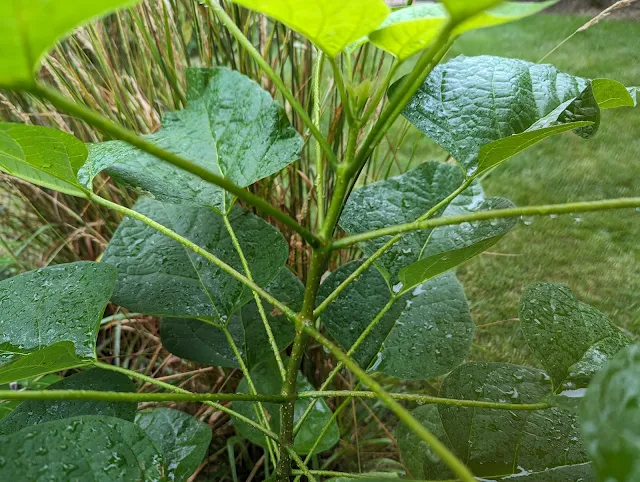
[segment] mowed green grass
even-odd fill
[[[458,274],[465,287],[477,324],[485,324],[517,317],[519,299],[526,285],[539,282],[567,283],[579,299],[606,313],[617,325],[640,334],[640,211],[621,211],[525,220],[489,252],[459,267]],[[640,108],[604,111],[600,132],[595,138],[586,141],[571,133],[547,140],[512,159],[491,174],[482,184],[489,195],[507,197],[520,206],[593,200],[640,195]],[[607,21],[579,34],[544,61],[566,72],[591,78],[604,77],[614,78],[628,85],[640,85],[640,23],[625,21]],[[505,26],[467,34],[456,42],[452,54],[478,55],[487,54],[520,58],[536,62],[589,18],[584,17],[544,15]],[[472,355],[476,359],[534,363],[517,322],[507,322],[479,330]],[[413,163],[442,158],[444,153],[429,141],[421,141]],[[420,134],[414,130],[402,150],[409,151]]]

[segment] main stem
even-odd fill
[[[287,376],[282,389],[282,395],[291,400],[281,406],[281,426],[279,439],[280,451],[280,457],[276,470],[276,481],[281,482],[286,482],[290,480],[291,472],[291,460],[290,453],[293,447],[294,435],[294,422],[296,391],[296,382],[308,337],[304,329],[313,325],[314,319],[313,312],[316,304],[318,288],[332,252],[327,247],[313,250],[306,286],[303,306],[296,320],[296,333],[287,371]],[[335,229],[346,198],[348,194],[349,178],[344,163],[337,168],[337,179],[335,190],[329,210],[319,233],[321,239],[325,242],[331,238]],[[357,131],[352,130],[350,136],[357,136]],[[350,138],[349,143],[355,143],[354,139]]]

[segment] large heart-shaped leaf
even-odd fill
[[[505,1],[503,0],[476,0],[472,2],[465,0],[443,0],[442,2],[454,20],[459,21],[472,17],[483,11],[493,8]]]
[[[573,389],[586,386],[595,373],[602,369],[606,362],[629,343],[628,338],[599,311],[577,300],[567,286],[555,284],[535,284],[527,288],[521,298],[519,312],[522,327],[527,343],[551,377],[556,390],[564,385]]]
[[[93,0],[89,2],[78,2],[74,0],[41,0],[36,2],[31,0],[12,0],[0,2],[0,30],[2,34],[0,41],[0,86],[7,88],[27,87],[33,83],[33,78],[44,54],[59,40],[78,26],[108,12],[135,4],[139,0]]]
[[[449,405],[439,405],[437,410],[420,407],[412,413],[442,436],[441,440],[479,477],[494,479],[508,478],[511,473],[529,482],[577,480],[595,481],[581,441],[575,414],[555,408],[535,411],[517,411],[468,408]],[[498,403],[537,403],[551,394],[550,378],[540,369],[497,363],[468,363],[454,370],[444,381],[440,391],[440,397],[468,400],[477,400]],[[420,444],[405,426],[398,428],[402,454],[414,477],[440,480],[454,477],[436,456]]]
[[[279,171],[297,159],[302,145],[302,139],[289,123],[285,112],[266,91],[248,77],[226,68],[192,69],[187,71],[188,102],[185,109],[164,115],[162,129],[146,138],[171,152],[179,154],[201,166],[230,180],[240,187],[244,187]],[[121,141],[111,141],[90,146],[88,161],[79,174],[80,181],[89,188],[94,177],[103,170],[120,182],[153,193],[158,200],[196,206],[209,206],[226,213],[231,204],[223,189],[162,161]]]
[[[96,358],[95,345],[99,324],[114,287],[116,273],[113,267],[102,263],[78,262],[31,271],[0,282],[0,380],[0,384],[88,364]]]
[[[460,56],[436,68],[406,106],[403,114],[419,129],[448,151],[463,167],[469,175],[478,175],[523,150],[548,137],[569,130],[575,130],[581,137],[591,137],[596,133],[600,120],[600,101],[612,108],[611,93],[619,93],[621,85],[611,79],[600,83],[596,94],[590,80],[559,72],[554,66],[536,64],[520,60],[488,56],[470,57]],[[391,97],[395,89],[396,84],[391,88]]]
[[[165,469],[162,455],[143,430],[133,423],[118,418],[99,416],[82,416],[39,424],[0,438],[0,480],[41,480],[45,477],[50,480],[92,480],[104,482],[118,480],[166,480],[163,475]]]
[[[429,46],[450,19],[448,12],[442,4],[423,4],[399,9],[393,12],[383,23],[380,27],[369,35],[371,42],[378,47],[394,55],[400,59],[405,59]],[[538,13],[558,1],[556,0],[544,2],[505,2],[489,10],[477,14],[459,23],[452,32],[454,36],[476,29],[489,27],[517,20]]]
[[[589,386],[582,402],[580,413],[585,444],[600,480],[623,482],[632,482],[640,480],[640,412],[638,408],[640,404],[640,345],[636,344],[624,349],[597,374]]]
[[[83,415],[96,415],[119,418],[130,421],[134,421],[137,403],[133,402],[110,402],[86,400],[30,400],[22,403],[10,414],[0,422],[0,435],[6,435],[37,424]],[[46,390],[86,390],[120,392],[135,392],[135,385],[128,377],[122,374],[102,369],[91,369],[65,378],[58,382],[48,386]]]
[[[0,123],[0,170],[29,182],[51,189],[77,196],[86,196],[86,191],[76,178],[77,173],[84,163],[87,157],[87,150],[84,144],[76,137],[58,130],[42,127],[8,123]]]
[[[152,410],[139,412],[136,418],[136,423],[157,446],[162,454],[167,468],[165,475],[168,479],[175,482],[186,481],[195,471],[203,460],[207,452],[212,436],[210,427],[193,416],[178,410],[167,408],[159,408]]]
[[[314,408],[301,427],[295,438],[293,447],[295,451],[301,454],[309,453],[321,431],[329,423],[331,416],[331,410],[323,399],[315,402]],[[282,382],[274,357],[251,369],[251,374],[257,393],[271,395],[281,394]],[[233,422],[238,432],[253,443],[262,446],[266,446],[265,437],[262,433],[238,419],[234,419]],[[329,449],[338,443],[340,436],[338,425],[334,419],[329,427],[314,453],[319,453]],[[271,403],[263,403],[272,431],[279,433],[280,428],[279,405]],[[252,402],[233,402],[233,408],[246,417],[256,421],[256,417]],[[312,401],[307,399],[295,401],[295,408],[294,423],[298,420]],[[298,372],[297,383],[297,391],[303,391],[315,390],[302,374]],[[249,393],[247,382],[243,379],[236,392],[245,394]]]
[[[301,33],[331,57],[335,57],[348,45],[373,31],[389,15],[389,9],[383,0],[350,0],[346,2],[339,0],[232,0],[233,2],[265,14],[283,23],[293,30]]]
[[[374,360],[372,369],[403,379],[428,379],[447,373],[463,362],[471,345],[475,327],[463,289],[452,272],[430,280],[398,298],[354,354],[354,360],[366,367]],[[326,309],[322,315],[322,320],[332,337],[344,348],[348,350],[390,300],[397,295],[375,268],[371,267],[350,284]],[[319,298],[324,299],[360,265],[361,261],[354,261],[343,266],[331,274],[320,287]]]
[[[217,327],[196,319],[169,318],[162,321],[160,332],[163,346],[174,355],[206,365],[230,367],[239,367],[238,362],[223,332]],[[227,326],[247,365],[251,367],[271,356],[273,356],[266,331],[254,300],[244,306],[231,317]],[[276,277],[266,289],[272,295],[295,311],[301,310],[304,288],[301,282],[287,267],[281,269]],[[296,332],[291,322],[267,302],[262,302],[278,347],[283,350],[290,344]]]
[[[456,166],[433,161],[425,163],[403,175],[367,185],[353,192],[346,205],[339,224],[349,235],[357,234],[398,224],[412,222],[418,219],[459,187],[463,181],[462,173]],[[515,223],[514,219],[506,219],[492,222],[486,221],[407,233],[375,262],[392,284],[396,284],[398,273],[403,284],[402,289],[407,290],[473,257],[497,242]],[[479,183],[475,183],[451,203],[446,209],[437,213],[432,217],[513,206],[509,201],[499,198],[485,199]],[[359,244],[365,253],[370,256],[390,240],[390,235]]]
[[[114,265],[119,272],[113,302],[135,311],[167,317],[207,317],[224,324],[234,312],[252,299],[251,290],[231,276],[192,251],[145,224],[127,217],[120,225],[104,255],[103,262]],[[142,197],[133,209],[172,229],[213,254],[242,273],[242,264],[221,216],[208,209],[162,203]],[[237,206],[228,217],[237,236],[255,280],[261,286],[268,285],[284,265],[288,256],[288,246],[282,235],[272,225]]]

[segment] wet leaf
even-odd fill
[[[119,8],[134,5],[138,0],[93,0],[89,2],[78,2],[74,0],[47,0],[35,2],[31,0],[0,1],[0,29],[3,33],[0,39],[0,86],[7,88],[24,88],[33,84],[35,74],[40,65],[41,59],[59,40],[77,27],[88,22],[94,18]]]
[[[166,480],[163,475],[163,459],[161,453],[143,431],[133,423],[116,418],[99,416],[82,416],[39,424],[0,438],[0,480],[41,480],[45,472],[47,478],[54,480],[93,480],[97,481],[130,480]]]
[[[169,480],[177,482],[186,481],[195,471],[202,462],[207,453],[212,436],[210,426],[200,421],[193,416],[178,410],[167,408],[159,408],[151,410],[139,412],[136,417],[136,423],[157,446],[162,454],[167,468],[165,475]]]
[[[103,262],[117,267],[118,275],[113,301],[133,311],[168,317],[204,317],[224,324],[231,315],[253,298],[250,289],[202,257],[156,230],[136,220],[126,218],[115,233],[103,257]],[[133,208],[139,212],[168,227],[197,244],[242,273],[243,268],[221,216],[209,209],[167,204],[142,197]],[[230,215],[230,220],[257,284],[267,286],[285,264],[288,256],[288,246],[282,235],[272,225],[237,206]]]
[[[219,328],[195,319],[168,319],[163,320],[161,327],[161,339],[164,347],[174,355],[206,365],[230,367],[234,368],[239,366],[225,336]],[[251,301],[231,317],[228,326],[236,344],[240,349],[247,365],[251,367],[273,355],[266,332],[255,301]],[[301,282],[287,267],[281,269],[276,277],[267,288],[272,295],[295,311],[301,309],[304,287]],[[292,322],[265,301],[262,302],[277,345],[283,350],[291,343],[295,334]]]
[[[394,55],[400,59],[405,59],[428,47],[440,33],[450,18],[445,7],[441,4],[420,4],[396,10],[386,19],[380,27],[369,35],[371,42],[378,47]],[[558,1],[546,2],[505,2],[491,9],[472,16],[461,22],[453,29],[452,36],[456,36],[471,30],[489,27],[517,20],[538,13]]]
[[[577,300],[567,286],[555,284],[536,284],[528,286],[521,298],[519,311],[522,329],[529,346],[551,377],[556,391],[561,387],[572,389],[586,386],[594,374],[603,368],[606,362],[629,343],[628,338],[599,311]]]
[[[589,386],[581,407],[580,415],[586,447],[600,480],[611,482],[634,482],[640,479],[640,404],[640,345],[636,344],[624,349],[597,374]]]
[[[331,411],[323,398],[321,400],[317,401],[312,411],[303,424],[295,438],[293,448],[297,453],[306,454],[310,451],[321,431],[328,423],[331,417]],[[275,360],[271,358],[252,369],[251,374],[257,393],[269,395],[277,395],[281,393],[282,381]],[[266,447],[265,436],[254,428],[235,418],[233,423],[239,433],[255,444]],[[329,449],[336,445],[341,437],[337,423],[334,419],[315,452],[319,453]],[[271,403],[262,403],[263,406],[268,413],[267,417],[272,431],[278,434],[280,429],[280,405]],[[233,402],[233,408],[243,415],[255,421],[256,417],[252,402]],[[295,402],[294,424],[299,419],[311,401],[307,399],[300,399]],[[315,390],[303,375],[299,373],[297,379],[297,391],[303,391]],[[237,393],[250,393],[247,383],[244,378],[237,389]]]
[[[110,402],[86,400],[31,400],[23,402],[9,415],[0,422],[0,435],[6,435],[37,424],[83,415],[95,415],[119,418],[130,421],[134,421],[137,403],[133,402]],[[102,369],[91,369],[69,376],[58,382],[48,386],[46,390],[85,390],[119,392],[136,392],[135,384],[125,375]]]
[[[439,227],[432,231],[429,239],[424,247],[419,260],[404,268],[399,273],[399,278],[404,286],[415,286],[422,282],[451,269],[478,255],[498,243],[519,221],[515,218],[503,218],[492,221],[468,222],[457,225]],[[476,205],[461,205],[454,202],[447,207],[442,216],[447,217],[468,214],[472,214],[476,212],[511,208],[516,206],[510,201],[503,198],[489,198]]]
[[[385,227],[415,221],[443,200],[463,183],[462,171],[453,165],[435,162],[428,162],[402,175],[373,183],[354,191],[346,205],[339,224],[350,236]],[[408,290],[468,260],[494,244],[515,224],[515,220],[506,219],[495,222],[487,221],[475,223],[409,232],[403,235],[401,240],[394,244],[376,263],[390,283],[394,285],[398,282],[398,273],[404,290]],[[446,209],[434,214],[432,218],[512,206],[509,201],[501,198],[485,198],[479,183],[474,183],[451,203]],[[369,257],[390,240],[391,235],[360,243],[360,247]]]
[[[373,362],[371,369],[402,379],[429,379],[446,373],[464,361],[471,344],[475,327],[473,322],[463,288],[451,272],[431,280],[400,296],[354,354],[354,359],[365,368]],[[371,267],[345,289],[327,308],[322,315],[322,321],[333,338],[346,350],[350,348],[393,296],[397,295],[375,268]],[[320,287],[319,300],[325,298],[360,265],[361,261],[353,261],[334,271]]]
[[[163,128],[156,133],[145,137],[155,144],[184,157],[242,187],[248,186],[279,171],[298,158],[302,145],[302,139],[289,123],[285,112],[266,91],[248,77],[226,68],[192,69],[187,71],[188,104],[184,110],[166,114],[163,118]],[[232,199],[223,189],[160,160],[121,141],[111,141],[89,146],[89,159],[79,174],[80,181],[89,189],[96,174],[104,170],[117,181],[152,194],[160,201],[197,206],[210,206],[221,212],[228,212]]]
[[[411,412],[428,426],[446,433],[442,439],[477,477],[495,479],[521,478],[530,482],[577,480],[566,478],[576,474],[586,482],[594,480],[581,440],[576,417],[573,413],[554,408],[535,411],[516,411],[459,407],[450,405],[438,405],[437,412],[440,418],[441,428],[435,410],[420,407]],[[476,400],[500,403],[535,403],[545,399],[551,392],[549,377],[540,369],[497,363],[467,363],[454,370],[443,382],[439,396],[453,399]],[[434,453],[426,452],[417,439],[404,428],[397,429],[402,436],[402,457],[408,463],[414,477],[449,479],[453,477]]]
[[[471,57],[460,56],[436,68],[407,105],[403,113],[415,126],[449,152],[461,165],[469,176],[477,176],[523,150],[548,137],[571,129],[582,137],[589,138],[596,134],[600,121],[600,99],[607,109],[615,104],[612,99],[620,94],[621,84],[611,80],[597,82],[597,98],[590,80],[563,73],[550,65],[535,64],[521,60],[487,56]],[[396,87],[392,85],[391,96]]]
[[[95,345],[99,324],[114,287],[115,271],[110,265],[88,262],[77,262],[31,271],[0,282],[0,379],[0,383],[20,380],[34,376],[84,365],[96,359]]]
[[[87,157],[87,150],[84,144],[74,136],[55,129],[0,122],[0,170],[11,175],[46,188],[77,196],[86,196],[85,191],[76,178],[78,171],[84,163]]]
[[[265,14],[279,21],[306,37],[331,57],[335,57],[348,45],[373,31],[389,15],[389,9],[383,0],[349,0],[348,2],[337,0],[232,0],[238,4]]]

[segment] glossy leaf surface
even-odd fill
[[[0,379],[0,383],[24,379],[38,375],[80,366],[95,359],[95,345],[99,324],[114,287],[115,271],[110,265],[88,262],[77,262],[31,271],[0,282]]]
[[[573,130],[582,137],[588,138],[596,134],[600,120],[600,109],[598,98],[607,106],[613,105],[608,93],[619,93],[621,85],[614,81],[600,82],[596,98],[590,80],[559,72],[554,66],[537,64],[520,60],[488,56],[470,57],[460,56],[436,68],[407,105],[403,113],[415,126],[449,152],[459,162],[469,175],[477,175],[549,136],[568,130]]]
[[[114,417],[130,421],[134,421],[137,403],[127,402],[111,402],[84,400],[31,400],[23,402],[10,414],[0,421],[0,435],[6,435],[23,429],[27,427],[47,422],[84,415],[90,415]],[[58,382],[48,386],[47,390],[82,390],[124,392],[136,392],[136,386],[126,375],[102,369],[91,369],[69,376]]]
[[[595,373],[602,369],[606,362],[629,343],[628,338],[600,312],[594,308],[577,300],[567,286],[555,284],[535,284],[527,288],[521,298],[519,313],[522,327],[527,343],[551,377],[556,391],[565,381],[568,388],[584,387]]]
[[[355,352],[354,359],[364,367],[373,362],[371,369],[402,379],[426,379],[445,374],[464,361],[471,344],[475,327],[473,322],[463,288],[451,272],[431,280],[402,295],[392,306]],[[321,318],[331,335],[345,350],[349,349],[395,294],[378,271],[371,267],[345,289],[327,308]],[[362,263],[354,260],[333,272],[321,286],[319,296],[322,301]]]
[[[296,436],[293,447],[295,451],[301,454],[308,454],[321,431],[328,423],[331,417],[331,410],[322,398],[317,402]],[[281,393],[282,381],[274,357],[257,366],[250,372],[258,394],[277,395]],[[238,419],[234,419],[233,423],[239,433],[253,443],[265,447],[265,435]],[[340,436],[338,425],[334,420],[319,444],[316,453],[330,449],[338,443]],[[271,430],[278,434],[280,428],[279,405],[271,403],[263,403],[262,405],[268,413],[267,417],[270,422]],[[255,421],[256,417],[252,402],[233,402],[233,408],[246,417]],[[307,399],[300,399],[295,402],[294,424],[312,401]],[[297,379],[297,391],[303,391],[315,390],[303,375],[299,373]],[[247,383],[244,378],[238,387],[237,393],[250,393]]]
[[[46,188],[77,196],[84,196],[84,189],[77,180],[76,175],[84,163],[87,157],[87,150],[84,144],[76,137],[58,130],[44,127],[0,122],[0,170],[11,175]]]
[[[164,115],[162,129],[154,134],[147,136],[148,140],[244,187],[279,171],[297,159],[302,145],[302,139],[289,123],[285,112],[266,91],[248,77],[226,68],[192,69],[187,72],[188,103],[184,110]],[[230,199],[220,187],[208,183],[196,176],[164,162],[121,141],[111,141],[89,146],[89,160],[78,176],[85,186],[90,187],[94,177],[103,170],[118,181],[153,194],[160,201],[197,206],[210,206],[224,213],[231,207]]]
[[[514,411],[459,407],[439,404],[437,410],[420,407],[412,412],[422,421],[446,434],[444,441],[478,477],[494,479],[507,478],[512,474],[529,482],[572,480],[567,478],[576,473],[586,481],[594,481],[580,437],[576,417],[573,413],[554,408],[535,411]],[[549,378],[543,371],[533,368],[497,363],[468,363],[454,370],[445,380],[440,390],[440,397],[501,403],[535,403],[545,399],[551,392]],[[413,476],[439,480],[449,479],[453,476],[436,456],[422,446],[404,428],[398,432],[402,435],[403,459],[408,463]]]
[[[390,14],[379,28],[370,34],[370,39],[373,44],[401,59],[405,59],[428,47],[431,43],[440,33],[450,18],[444,6],[440,4],[422,4],[399,9]],[[459,35],[467,31],[494,26],[513,21],[538,13],[557,1],[548,2],[505,2],[487,11],[477,14],[458,24],[452,31],[453,36]]]
[[[581,407],[581,422],[586,446],[600,480],[623,482],[632,482],[640,479],[640,412],[638,408],[640,404],[640,345],[636,344],[624,349],[597,374],[589,386]]]
[[[368,34],[381,24],[389,13],[389,9],[383,0],[351,0],[347,1],[335,0],[232,0],[238,4],[265,14],[281,22],[297,32],[301,33],[331,57],[337,56],[346,46]]]
[[[373,183],[354,191],[346,205],[339,224],[350,235],[357,234],[394,225],[416,221],[464,183],[462,173],[456,166],[431,161],[424,164],[400,176]],[[407,290],[454,267],[493,245],[514,225],[516,221],[507,219],[495,222],[485,221],[477,223],[408,232],[377,260],[376,264],[393,285],[397,284],[399,274],[403,285],[400,289]],[[477,182],[460,195],[445,209],[433,214],[432,218],[502,207],[512,207],[511,202],[501,198],[485,199],[483,191]],[[367,255],[371,255],[388,242],[392,236],[386,236],[361,243],[360,246]]]
[[[139,412],[136,417],[136,423],[156,445],[162,454],[167,468],[165,475],[168,480],[177,482],[186,481],[195,471],[203,460],[207,452],[212,436],[210,427],[193,416],[181,411],[169,408],[158,408],[156,409]]]
[[[77,27],[96,17],[117,9],[133,5],[138,0],[93,0],[89,2],[78,2],[74,0],[11,0],[0,2],[0,29],[3,33],[0,39],[0,86],[15,88],[28,86],[33,83],[33,77],[39,67],[42,57],[57,41]]]
[[[116,480],[165,480],[162,455],[142,429],[130,422],[116,418],[97,416],[83,416],[40,424],[6,436],[0,436],[0,451],[2,462],[0,466],[0,480],[42,480],[44,472],[49,480],[91,480],[99,482],[108,482]]]
[[[112,301],[133,311],[168,317],[205,317],[225,324],[228,317],[252,299],[251,291],[233,277],[184,246],[137,220],[126,218],[120,225],[104,255],[103,262],[117,267],[118,277]],[[223,218],[209,209],[167,204],[142,197],[134,206],[135,210],[170,228],[213,254],[242,273],[243,269],[239,256],[224,225]],[[288,255],[287,243],[277,229],[254,215],[237,206],[230,215],[230,220],[256,282],[262,286],[268,285],[284,265]]]
[[[163,320],[161,327],[161,339],[164,347],[174,355],[206,365],[230,367],[234,368],[240,366],[224,334],[219,328],[196,319],[168,318]],[[228,326],[236,344],[241,351],[246,364],[251,367],[273,355],[270,346],[266,331],[255,301],[251,301],[231,317]],[[296,312],[301,308],[304,288],[300,280],[287,268],[282,268],[266,290]],[[278,346],[283,350],[291,343],[295,334],[293,324],[267,302],[263,301],[265,312]]]

